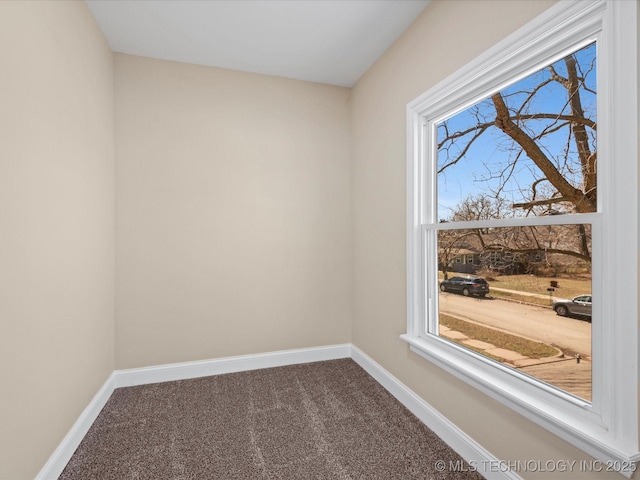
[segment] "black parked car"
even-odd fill
[[[488,282],[484,279],[479,277],[455,276],[443,281],[440,284],[440,290],[443,292],[450,292],[461,293],[465,296],[474,295],[484,297],[489,291],[489,287]]]
[[[592,314],[592,298],[591,294],[586,294],[584,295],[580,295],[569,300],[561,299],[554,301],[553,308],[559,316],[566,316],[573,315],[591,318]]]

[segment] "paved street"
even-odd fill
[[[561,349],[568,349],[572,352],[579,353],[584,358],[591,358],[591,323],[578,319],[558,316],[553,310],[547,308],[488,298],[465,297],[461,295],[449,293],[439,293],[440,312],[449,314],[534,340],[557,346]]]
[[[561,359],[543,359],[539,361],[525,360],[514,358],[507,361],[521,371],[579,397],[590,401],[592,393],[591,346],[591,323],[579,319],[557,316],[553,310],[541,307],[488,298],[474,298],[448,293],[439,293],[440,311],[469,321],[488,326],[513,334],[556,346],[572,357]],[[442,335],[457,341],[455,332],[448,332],[443,330]],[[579,352],[582,359],[579,364],[572,356]],[[474,343],[460,339],[470,346]]]
[[[591,401],[592,397],[592,365],[590,361],[582,361],[578,364],[573,360],[565,361],[535,365],[520,368],[521,371],[584,399]]]

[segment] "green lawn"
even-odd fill
[[[495,298],[499,298],[530,303],[543,306],[551,306],[552,300],[547,290],[550,286],[550,281],[557,281],[559,286],[552,294],[554,298],[572,298],[578,295],[591,292],[591,279],[590,275],[584,274],[570,276],[566,275],[554,277],[547,277],[524,274],[518,275],[497,275],[491,278],[487,278],[490,286],[490,295]],[[544,295],[546,298],[539,298],[508,292],[501,292],[495,289],[504,289]],[[449,277],[456,275],[465,275],[452,272],[449,272]],[[439,279],[443,278],[442,272],[439,272]]]
[[[549,293],[546,289],[550,287],[550,281],[557,281],[559,286],[553,293],[554,297],[571,298],[577,295],[591,292],[591,279],[589,275],[583,275],[551,277],[543,277],[531,275],[503,275],[489,281],[490,287],[501,288],[545,295]]]
[[[514,335],[509,334],[498,330],[478,325],[474,323],[464,321],[454,317],[441,313],[439,317],[441,324],[466,335],[467,337],[495,345],[496,347],[510,350],[531,358],[545,358],[555,355],[559,352],[554,348],[546,344],[533,341]],[[502,360],[502,359],[488,355],[495,359]],[[475,349],[474,350],[484,353],[485,352]],[[467,348],[471,347],[463,345]]]

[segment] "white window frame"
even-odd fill
[[[638,441],[638,213],[637,1],[563,0],[457,72],[407,105],[407,333],[400,337],[408,342],[411,350],[567,441],[628,477],[632,475],[640,456]],[[592,325],[592,347],[593,399],[590,403],[439,337],[437,328],[437,251],[430,240],[437,218],[437,181],[433,166],[436,153],[436,124],[518,79],[524,77],[596,40],[598,51],[598,213],[551,218],[551,223],[585,223],[593,225],[593,291],[598,293]],[[495,226],[535,225],[536,218],[497,220]],[[475,222],[458,222],[455,228],[472,228]],[[548,216],[541,223],[550,224]]]

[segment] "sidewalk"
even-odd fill
[[[526,291],[519,291],[507,289],[492,287],[491,285],[490,290],[500,291],[502,292],[515,294],[523,296],[527,296],[539,298],[549,300],[549,299],[558,298],[558,297],[548,295],[525,292]]]
[[[462,345],[478,349],[483,353],[489,354],[502,360],[502,362],[538,379],[586,400],[591,401],[592,397],[592,376],[591,361],[583,359],[578,363],[576,359],[571,357],[564,357],[561,351],[555,356],[538,359],[530,358],[509,350],[496,347],[491,344],[470,338],[461,333],[440,324],[440,335]]]
[[[567,359],[563,358],[563,354],[558,348],[555,356],[540,359],[527,357],[516,352],[502,348],[496,347],[495,345],[468,337],[462,333],[451,329],[441,324],[439,328],[440,335],[461,344],[480,350],[484,353],[502,359],[503,362],[508,363],[516,367],[522,367],[541,364],[542,363],[548,363],[552,361],[566,361]]]
[[[453,330],[441,324],[439,330],[442,337],[453,341],[457,343],[477,350],[481,353],[493,356],[503,363],[519,370],[533,377],[588,401],[592,401],[592,365],[590,359],[582,359],[578,362],[576,358],[569,356],[565,357],[562,351],[558,349],[558,353],[554,356],[542,358],[530,358],[513,351],[497,347],[492,344],[471,338],[460,332]],[[513,290],[494,288],[492,290],[502,291],[527,296],[549,299],[549,296]]]

